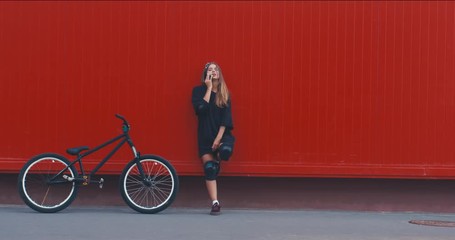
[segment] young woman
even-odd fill
[[[217,194],[217,184],[216,179],[220,170],[220,160],[228,160],[233,151],[233,146],[235,139],[231,133],[233,127],[233,123],[231,111],[231,104],[229,92],[220,67],[214,62],[210,62],[205,65],[201,78],[202,84],[193,88],[192,95],[192,103],[196,114],[198,118],[198,146],[199,156],[202,161],[208,193],[212,201],[212,208],[210,214],[217,215],[221,213],[221,206]]]

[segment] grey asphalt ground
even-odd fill
[[[158,214],[148,215],[137,213],[127,207],[86,207],[72,206],[58,213],[50,214],[38,213],[23,205],[0,205],[0,239],[11,240],[70,239],[107,239],[111,240],[120,239],[179,239],[192,240],[215,239],[282,239],[353,240],[388,239],[410,239],[414,240],[427,239],[455,239],[455,227],[435,227],[410,224],[409,220],[426,220],[455,221],[455,214],[418,213],[406,212],[371,212],[292,210],[223,209],[223,214],[219,216],[210,216],[207,209],[179,208],[169,208]]]

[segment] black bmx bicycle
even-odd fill
[[[116,117],[122,120],[122,134],[90,150],[87,146],[67,149],[68,154],[78,157],[71,162],[63,156],[53,153],[46,153],[35,156],[24,165],[20,172],[18,179],[18,190],[23,201],[30,207],[38,212],[51,213],[60,211],[69,206],[76,197],[80,185],[87,185],[91,183],[98,183],[102,189],[104,180],[95,181],[91,180],[97,171],[127,142],[135,157],[125,167],[120,177],[120,182],[119,186],[122,197],[129,207],[141,213],[157,213],[167,208],[175,199],[179,186],[178,177],[174,168],[166,159],[155,155],[141,155],[136,149],[129,135],[130,125],[124,117],[116,114]],[[82,158],[120,140],[118,144],[87,176],[82,163]],[[75,163],[79,164],[80,172],[76,169]]]

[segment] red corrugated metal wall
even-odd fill
[[[232,93],[235,134],[237,141],[235,155],[229,163],[223,165],[223,175],[382,177],[453,178],[455,172],[455,2],[379,2],[259,2],[171,2],[4,2],[0,3],[0,96],[2,136],[0,142],[0,168],[4,172],[16,172],[28,158],[43,151],[64,152],[66,148],[81,145],[93,146],[119,133],[120,122],[112,116],[116,113],[124,114],[132,124],[132,136],[139,150],[164,156],[174,164],[180,174],[201,174],[196,147],[196,120],[190,102],[192,87],[198,84],[201,69],[207,61],[214,60],[220,63]],[[118,172],[131,157],[129,151],[123,151],[101,170],[105,172]],[[89,162],[102,158],[100,154],[89,158]]]

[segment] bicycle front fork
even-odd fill
[[[152,184],[151,180],[147,177],[145,173],[142,165],[140,161],[140,152],[137,152],[136,148],[131,143],[131,148],[135,157],[135,162],[139,171],[139,173],[141,177],[143,183],[148,187],[150,187]]]

